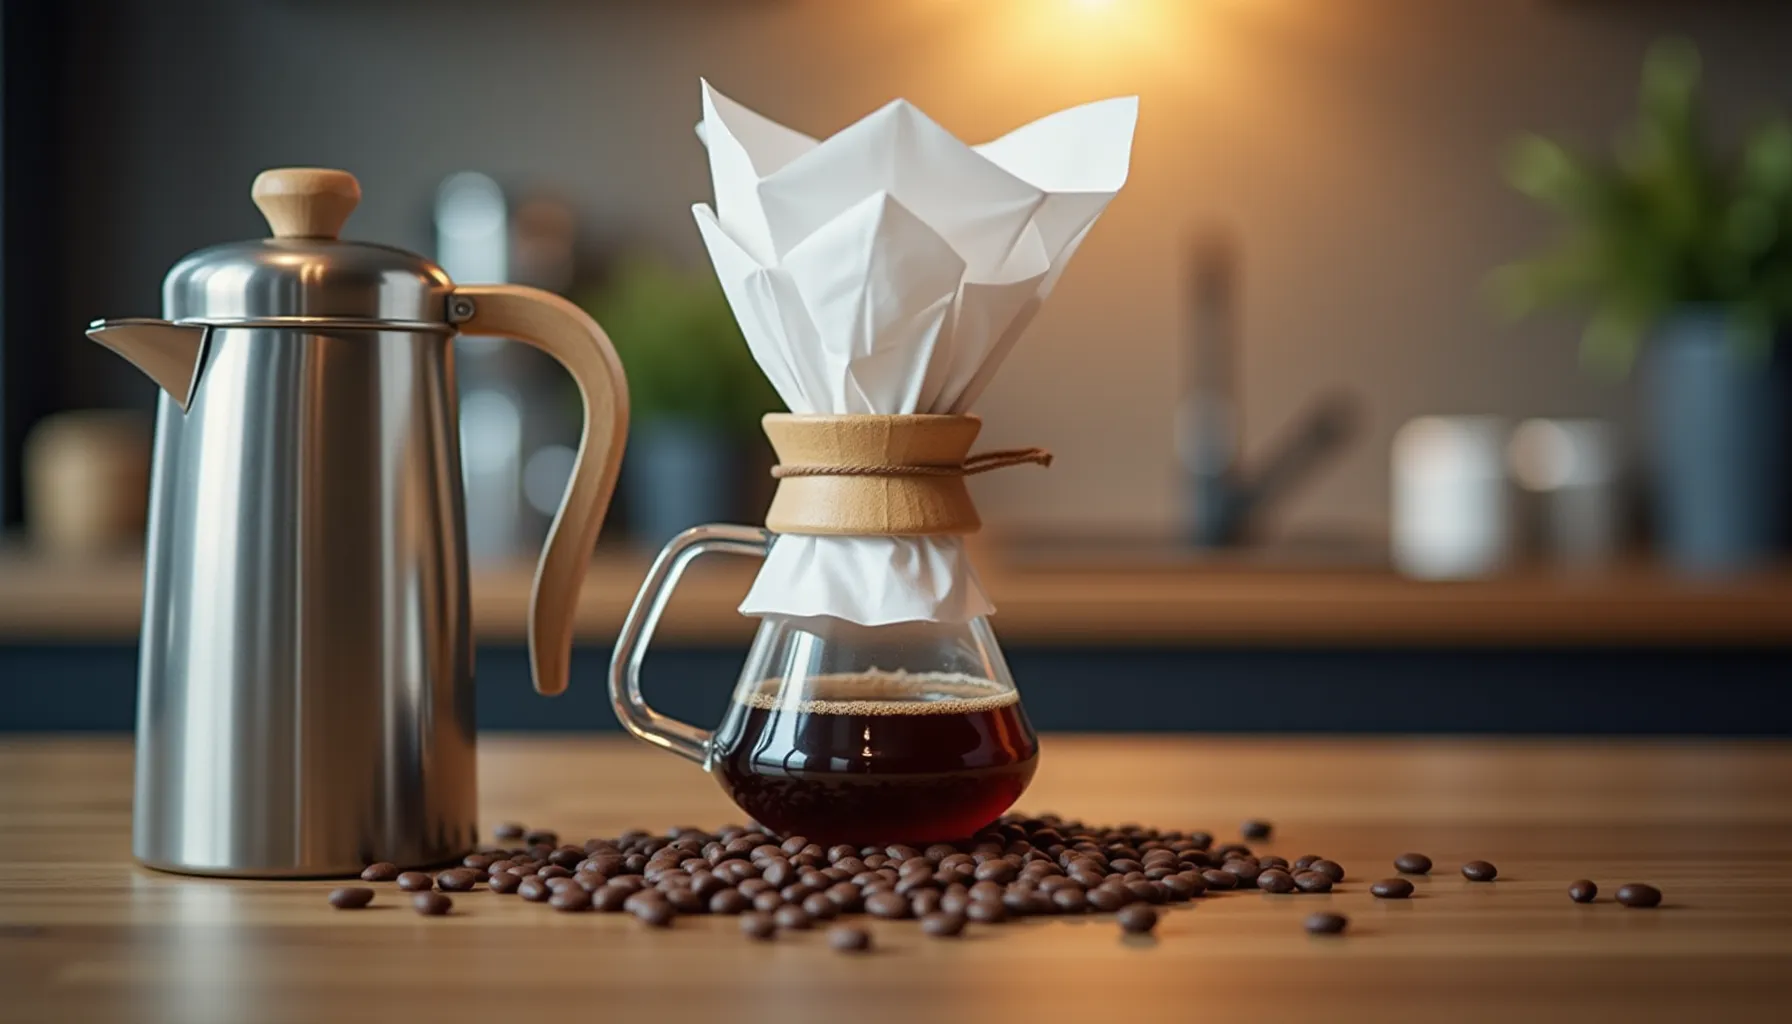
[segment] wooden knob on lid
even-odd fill
[[[335,239],[360,200],[361,190],[356,177],[345,171],[320,168],[276,168],[259,173],[252,186],[251,195],[277,238]]]

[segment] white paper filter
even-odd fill
[[[708,149],[716,202],[693,207],[704,242],[754,357],[792,412],[846,414],[967,413],[1055,283],[1081,240],[1127,178],[1138,98],[1116,98],[1059,111],[982,146],[968,147],[906,101],[896,100],[821,142],[762,117],[703,83],[703,133]],[[852,538],[785,535],[778,538],[740,610],[748,615],[835,616],[868,626],[907,621],[962,621],[994,611],[956,538]]]

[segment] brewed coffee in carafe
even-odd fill
[[[754,819],[783,835],[804,835],[817,842],[930,842],[967,837],[1008,809],[1026,788],[1036,767],[1037,741],[984,619],[959,624],[911,623],[866,627],[836,619],[798,620],[769,618],[763,624],[724,721],[710,742],[709,767],[733,800]]]

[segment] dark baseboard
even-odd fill
[[[1235,733],[1792,736],[1792,650],[1472,649],[1397,650],[1020,648],[1006,652],[1030,716],[1041,731],[1183,731]],[[0,646],[0,732],[128,731],[133,721],[136,653],[134,646]],[[618,731],[606,693],[607,649],[586,646],[574,654],[572,685],[560,698],[541,698],[530,687],[526,654],[520,646],[493,646],[478,652],[478,722],[482,729],[508,731]],[[645,686],[654,705],[673,716],[704,725],[718,721],[743,660],[741,648],[660,650],[647,663]]]

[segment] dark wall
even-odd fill
[[[700,259],[688,205],[709,195],[706,167],[694,135],[700,77],[806,131],[827,134],[895,96],[907,96],[966,138],[987,138],[1058,107],[1124,91],[1143,95],[1132,178],[981,405],[989,444],[1042,444],[1060,455],[1057,469],[978,483],[979,506],[990,523],[1109,530],[1166,528],[1177,519],[1172,424],[1189,232],[1217,223],[1241,238],[1245,447],[1266,445],[1318,391],[1347,388],[1365,399],[1365,439],[1281,510],[1283,527],[1380,532],[1385,518],[1387,439],[1407,416],[1450,411],[1629,418],[1627,390],[1580,372],[1569,321],[1509,329],[1488,313],[1476,290],[1487,269],[1542,241],[1548,222],[1500,182],[1498,154],[1515,133],[1536,128],[1601,142],[1630,110],[1641,53],[1663,32],[1687,32],[1706,50],[1713,101],[1728,128],[1792,99],[1792,4],[1689,0],[1125,0],[1097,9],[1068,0],[60,0],[71,28],[59,62],[72,76],[59,213],[63,239],[56,330],[33,342],[57,348],[68,402],[148,401],[150,387],[78,336],[90,317],[155,313],[162,272],[190,248],[264,232],[245,190],[257,170],[289,162],[346,166],[362,177],[366,199],[348,234],[429,251],[431,193],[447,173],[483,169],[511,189],[555,189],[577,202],[590,243],[614,246],[634,237]]]

